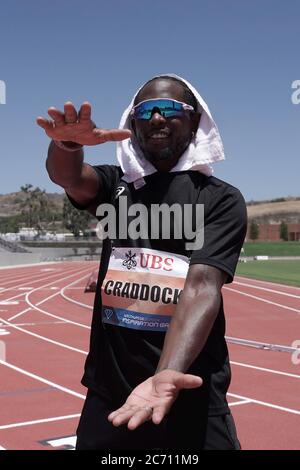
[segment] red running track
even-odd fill
[[[63,262],[0,270],[0,366],[1,376],[0,399],[0,449],[38,449],[73,448],[75,441],[74,436],[86,390],[79,384],[88,348],[93,298],[93,293],[84,293],[84,288],[91,271],[98,266],[95,262]],[[295,356],[299,361],[292,361],[292,353],[279,350],[268,350],[229,342],[233,378],[228,397],[243,449],[300,449],[300,436],[298,431],[300,424],[300,365],[300,354]],[[245,340],[290,347],[295,340],[300,340],[300,289],[276,284],[236,277],[235,282],[223,288],[227,327],[227,336],[234,339]]]

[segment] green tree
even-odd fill
[[[77,238],[80,236],[80,232],[85,232],[88,228],[91,217],[89,213],[85,211],[80,211],[73,207],[68,198],[65,196],[63,206],[63,223],[66,228],[72,232],[75,238]]]
[[[288,241],[289,236],[288,231],[288,227],[286,223],[285,222],[281,222],[280,227],[280,238],[284,241]]]
[[[19,215],[12,215],[14,216],[2,217],[0,219],[0,233],[17,233],[21,224],[21,216]]]
[[[254,221],[252,221],[250,225],[250,233],[249,235],[251,240],[257,240],[259,236],[259,228],[258,224]]]
[[[21,186],[21,190],[25,196],[22,205],[21,203],[23,220],[24,220],[28,227],[32,227],[38,231],[38,233],[45,231],[45,230],[49,223],[55,220],[55,211],[53,206],[50,202],[45,190],[41,190],[39,187],[33,188],[32,184],[26,184],[25,186]]]

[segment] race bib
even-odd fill
[[[110,258],[108,270],[102,285],[102,321],[106,323],[139,330],[166,331],[173,313],[178,302],[179,296],[183,288],[189,265],[189,261],[187,257],[166,252],[142,248],[114,248]]]

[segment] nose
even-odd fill
[[[164,116],[162,115],[160,111],[156,110],[155,111],[154,110],[150,119],[150,125],[154,126],[158,126],[165,125],[166,120]]]

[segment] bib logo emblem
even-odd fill
[[[113,313],[114,313],[112,309],[106,308],[104,311],[107,319],[109,320],[113,315]]]
[[[128,253],[125,253],[126,258],[123,262],[122,265],[127,267],[128,271],[129,270],[136,267],[137,266],[137,262],[135,258],[136,258],[136,253],[131,254],[131,250],[129,250]]]

